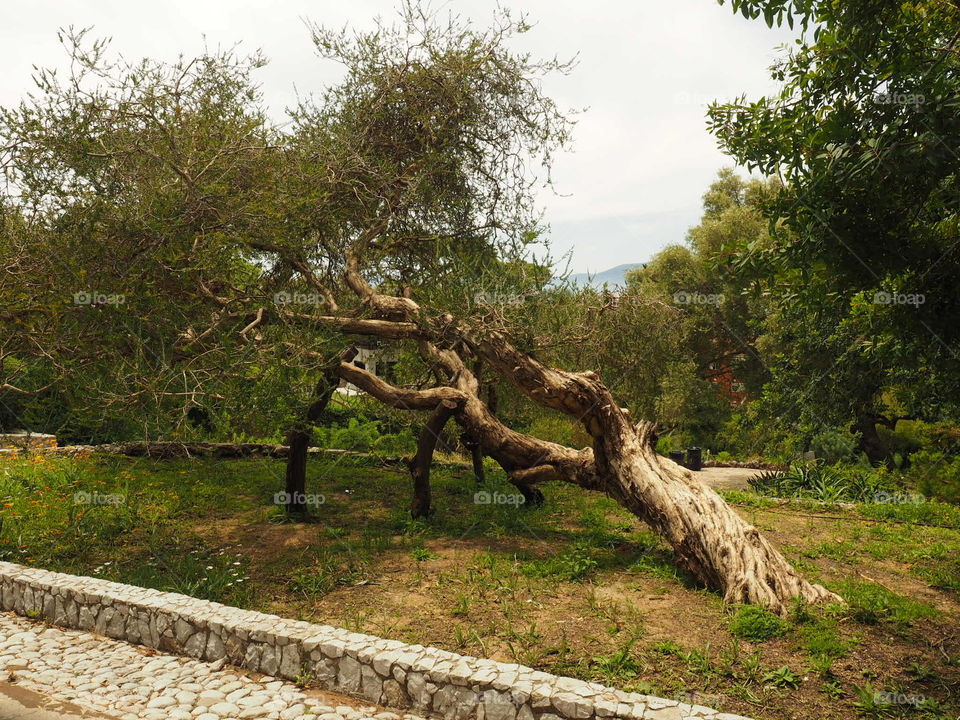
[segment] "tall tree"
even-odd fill
[[[888,455],[875,431],[878,422],[890,423],[893,415],[921,416],[956,415],[960,375],[960,338],[954,318],[960,308],[960,289],[954,279],[960,270],[960,196],[957,176],[960,139],[960,8],[949,0],[892,3],[881,0],[856,0],[840,3],[817,0],[732,0],[731,7],[745,16],[801,28],[796,46],[773,68],[773,78],[783,85],[779,93],[750,102],[745,99],[710,108],[710,122],[724,149],[745,166],[782,177],[784,189],[768,209],[772,232],[781,239],[774,246],[752,252],[754,262],[767,263],[781,286],[778,324],[781,346],[787,350],[773,369],[780,405],[821,424],[852,423],[862,437],[862,448],[876,462]]]

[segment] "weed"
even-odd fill
[[[743,660],[741,664],[744,674],[746,680],[755,683],[759,681],[762,670],[762,652],[758,650],[746,656]]]
[[[579,543],[563,553],[542,560],[529,563],[522,568],[524,573],[531,576],[548,577],[574,581],[581,581],[597,569],[598,563],[594,558],[590,546]]]
[[[885,700],[884,694],[876,691],[872,684],[868,682],[863,686],[854,686],[855,694],[855,698],[852,704],[862,714],[872,717],[881,717],[890,713],[892,709],[892,705]]]
[[[844,697],[846,693],[843,689],[841,680],[835,678],[831,678],[824,681],[821,686],[820,691],[832,699],[839,699]]]
[[[786,688],[797,689],[800,684],[801,680],[788,666],[782,666],[765,674],[760,681],[764,684],[779,688]]]
[[[458,595],[453,609],[451,612],[454,616],[464,617],[468,615],[470,606],[470,601],[467,595],[461,594]]]
[[[636,677],[641,667],[638,659],[632,655],[632,649],[639,638],[639,633],[629,639],[627,643],[618,651],[609,655],[597,656],[592,659],[593,666],[603,677],[610,681],[623,677]]]
[[[732,635],[756,642],[762,642],[771,638],[783,635],[787,628],[787,624],[777,616],[759,606],[747,605],[739,608],[730,620],[728,627]]]
[[[435,559],[439,557],[439,555],[428,550],[427,548],[421,546],[412,548],[410,552],[411,557],[412,557],[419,562]]]
[[[934,682],[938,680],[938,674],[930,668],[915,661],[913,661],[908,667],[906,672],[918,682],[925,683]]]
[[[859,622],[866,624],[891,623],[901,627],[908,626],[919,619],[937,616],[936,609],[925,603],[903,597],[885,588],[873,583],[851,580],[847,580],[836,584],[835,590],[848,603],[847,607],[834,608],[836,612],[846,615]]]
[[[666,655],[680,655],[683,651],[683,647],[671,640],[667,640],[654,643],[649,646],[650,651]]]

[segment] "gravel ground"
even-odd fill
[[[423,720],[415,715],[394,713],[378,707],[359,705],[355,700],[324,692],[304,691],[292,683],[265,676],[252,676],[218,663],[204,663],[113,640],[85,632],[52,627],[10,614],[0,614],[0,680],[47,698],[50,703],[66,703],[91,711],[93,717],[107,717],[122,720],[231,720],[259,719],[280,720]]]

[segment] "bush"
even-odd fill
[[[857,455],[857,449],[859,445],[858,438],[847,429],[834,427],[821,430],[811,438],[810,447],[818,459],[822,459],[827,463],[831,465],[841,462],[851,462],[855,460]]]
[[[416,449],[416,441],[413,432],[410,428],[405,428],[398,433],[394,434],[381,435],[373,442],[371,449],[379,454],[397,457],[402,456],[410,455],[414,453]]]
[[[880,425],[877,429],[881,439],[893,455],[900,458],[900,465],[905,465],[910,456],[921,449],[925,442],[924,424],[917,421],[900,420],[894,431]]]
[[[950,455],[960,455],[960,426],[953,423],[943,423],[925,424],[917,423],[919,433],[924,447]]]
[[[348,420],[346,427],[335,425],[330,427],[320,428],[316,435],[316,442],[320,447],[350,450],[364,452],[369,450],[373,444],[380,436],[379,423],[375,421],[361,421],[354,417]]]
[[[918,490],[928,497],[936,498],[954,504],[960,504],[960,457],[954,457],[939,451],[923,450],[912,455],[908,477],[915,483]]]
[[[758,402],[752,402],[743,406],[739,412],[734,414],[724,423],[716,434],[715,443],[716,447],[721,447],[739,457],[746,458],[764,458],[774,462],[789,462],[797,458],[805,448],[803,438],[789,432],[774,418],[769,417],[762,411]]]
[[[788,625],[777,616],[765,609],[757,606],[748,605],[738,609],[729,622],[729,631],[734,635],[755,642],[760,642],[783,635],[786,631]]]
[[[672,451],[683,451],[687,448],[693,445],[693,437],[690,433],[681,431],[673,431],[673,432],[660,436],[657,441],[656,449],[658,453],[666,456]]]
[[[525,431],[536,438],[568,446],[573,446],[574,431],[573,424],[570,419],[556,415],[544,415],[534,419]]]

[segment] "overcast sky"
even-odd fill
[[[546,88],[563,107],[587,108],[578,121],[573,152],[557,159],[554,175],[557,193],[544,192],[542,199],[552,231],[553,255],[572,249],[572,271],[600,271],[622,263],[646,261],[664,245],[683,241],[686,229],[698,221],[701,195],[719,168],[730,164],[706,129],[705,108],[711,100],[766,93],[773,89],[767,70],[777,56],[777,47],[792,40],[788,31],[769,30],[762,22],[746,20],[712,0],[501,0],[511,9],[528,12],[537,27],[523,38],[524,47],[544,55],[580,56],[574,74],[553,79]],[[0,105],[15,103],[31,88],[32,66],[61,66],[65,57],[55,35],[61,26],[94,27],[96,35],[112,37],[114,49],[131,58],[146,56],[168,59],[223,44],[263,50],[271,63],[258,74],[267,100],[278,118],[296,95],[317,91],[339,76],[338,66],[317,59],[302,21],[303,17],[330,26],[368,27],[375,16],[392,16],[395,3],[387,0],[111,0],[1,0],[0,11]],[[481,23],[490,16],[497,0],[435,0],[431,7],[450,9]]]

